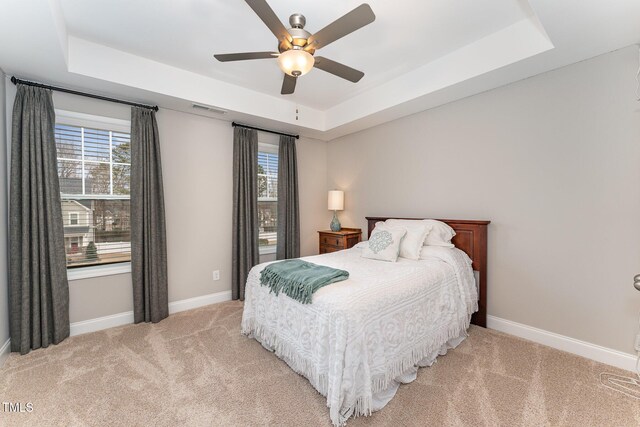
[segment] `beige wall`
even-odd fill
[[[301,256],[318,254],[318,230],[326,230],[331,220],[331,215],[327,208],[327,143],[305,138],[301,138],[297,144],[299,193],[301,236]]]
[[[167,223],[168,267],[170,284],[169,299],[174,301],[231,289],[231,235],[232,212],[231,208],[232,194],[232,129],[229,123],[204,117],[165,110],[161,110],[157,115],[161,142]],[[220,270],[221,276],[220,281],[212,281],[212,270]]]
[[[232,128],[229,122],[165,109],[161,109],[157,115],[161,144],[167,225],[169,288],[169,302],[231,290],[232,158]],[[325,222],[326,207],[322,209],[326,193],[326,143],[303,138],[298,141],[298,152],[302,239],[302,251],[304,255],[317,253],[317,245],[312,239],[318,226]],[[70,281],[70,313],[71,323],[133,310],[130,273],[110,276]],[[54,92],[55,107],[60,109],[129,120],[130,109],[125,106]],[[212,281],[212,270],[220,270],[220,281]],[[14,91],[8,95],[8,103],[13,103]]]
[[[365,215],[390,215],[492,220],[489,232],[488,314],[630,353],[637,328],[640,294],[632,288],[632,276],[640,271],[640,104],[634,100],[638,62],[637,48],[631,47],[332,141],[328,150],[328,184],[346,191],[346,209],[341,221],[366,227]]]
[[[8,146],[6,143],[6,115],[4,99],[5,99],[5,74],[0,69],[0,237],[0,342],[0,349],[9,338],[8,289],[7,246],[8,233],[7,198],[7,172],[8,168],[7,159],[7,152]]]

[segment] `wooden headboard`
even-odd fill
[[[472,220],[457,220],[439,219],[439,221],[445,222],[455,230],[456,234],[452,240],[453,244],[458,248],[462,250],[471,258],[473,270],[477,271],[479,275],[479,310],[473,316],[471,322],[476,325],[486,327],[487,276],[487,231],[490,221]],[[386,220],[393,217],[366,217],[368,224],[368,231],[367,236],[370,236],[377,222]],[[394,218],[397,219],[410,219],[415,220],[423,218]]]

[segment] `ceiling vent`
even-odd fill
[[[196,109],[197,110],[206,111],[217,114],[224,114],[228,111],[222,109],[210,106],[199,104],[194,104],[196,103],[192,104],[192,108]]]

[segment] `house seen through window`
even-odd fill
[[[60,185],[67,267],[89,266],[131,261],[130,198],[130,172],[131,164],[130,133],[119,126],[109,127],[108,123],[87,127],[78,124],[73,120],[74,124],[66,124],[63,116],[55,125],[55,137],[58,161],[58,172]]]
[[[259,244],[261,253],[266,253],[275,252],[277,239],[277,209],[278,145],[260,144],[258,156],[258,210],[259,232]]]

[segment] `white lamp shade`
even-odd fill
[[[300,76],[305,74],[311,70],[314,64],[314,59],[312,55],[305,51],[300,49],[292,49],[282,53],[278,58],[278,63],[283,72],[292,76]]]
[[[333,190],[328,192],[328,210],[344,210],[344,192],[340,190]]]

